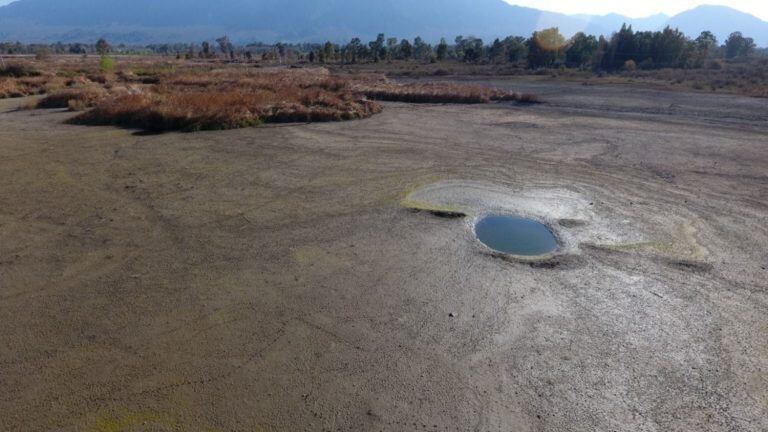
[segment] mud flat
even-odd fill
[[[385,104],[384,112],[367,120],[329,124],[295,125],[188,134],[138,135],[123,129],[63,125],[71,114],[60,111],[12,111],[23,100],[0,100],[0,388],[0,430],[222,430],[753,431],[768,429],[768,123],[768,103],[761,99],[628,88],[498,81],[494,84],[537,91],[547,103],[525,107],[508,104],[480,106]],[[487,211],[514,214],[544,222],[559,239],[558,253],[536,261],[492,254],[473,236],[473,220]]]

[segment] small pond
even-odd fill
[[[514,216],[500,215],[489,215],[478,221],[475,227],[475,232],[479,240],[487,246],[499,252],[521,256],[540,256],[554,252],[558,246],[556,238],[547,226],[534,220]]]

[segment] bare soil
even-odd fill
[[[755,431],[768,429],[768,150],[768,107],[764,100],[735,96],[660,91],[636,86],[583,86],[578,84],[491,79],[492,85],[539,94],[544,103],[527,107],[503,102],[480,106],[385,104],[384,112],[368,119],[341,123],[287,125],[187,134],[137,135],[131,130],[63,124],[74,114],[60,110],[15,111],[24,99],[0,100],[0,393],[0,430],[59,431],[283,430],[628,431]],[[491,209],[542,219],[558,234],[562,251],[545,261],[524,262],[490,253],[471,235],[473,219]]]

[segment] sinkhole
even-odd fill
[[[557,239],[549,228],[543,224],[534,220],[508,215],[488,215],[478,221],[475,227],[476,236],[484,244],[495,251],[518,256],[540,256],[549,254],[555,251],[558,246]]]

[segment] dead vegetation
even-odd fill
[[[108,92],[104,88],[93,85],[84,86],[62,89],[49,94],[38,101],[36,107],[39,108],[68,108],[74,111],[78,111],[95,106],[102,101],[108,96]]]
[[[267,123],[341,121],[367,118],[381,111],[382,107],[377,101],[392,101],[414,103],[451,103],[472,104],[502,101],[536,102],[535,96],[512,93],[484,86],[446,82],[395,82],[378,73],[335,74],[324,68],[278,68],[270,69],[207,63],[164,62],[156,59],[138,58],[119,62],[116,71],[108,73],[99,70],[96,59],[58,58],[40,65],[26,58],[0,78],[0,97],[12,97],[46,94],[30,108],[65,108],[82,113],[71,119],[72,123],[94,125],[113,125],[159,132],[172,130],[191,131],[239,128]]]
[[[352,90],[350,82],[332,77],[324,70],[290,70],[256,71],[225,69],[204,72],[188,71],[163,77],[158,83],[138,87],[138,91],[117,93],[101,101],[91,110],[85,112],[73,119],[74,123],[100,125],[116,125],[153,131],[183,130],[188,131],[226,129],[245,127],[266,123],[336,121],[366,118],[380,111],[380,105],[366,99],[360,94]]]
[[[452,103],[471,104],[488,103],[492,101],[516,101],[521,98],[518,94],[483,86],[445,82],[411,83],[400,83],[385,80],[377,82],[362,82],[354,86],[369,98],[374,100],[416,103]]]

